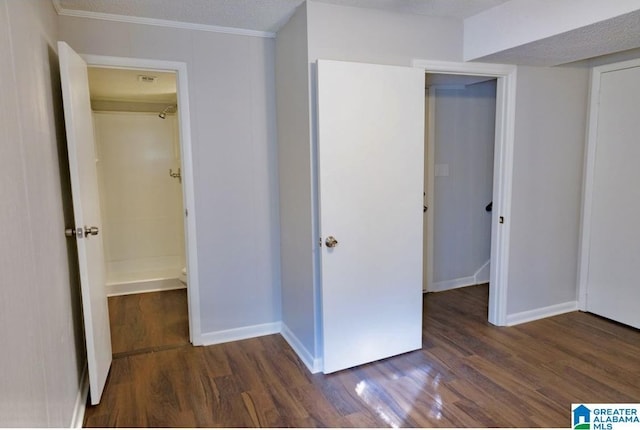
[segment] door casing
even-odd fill
[[[187,64],[183,62],[93,55],[84,54],[82,56],[89,66],[120,69],[138,69],[176,72],[177,89],[179,129],[181,155],[181,166],[183,189],[183,204],[186,212],[185,221],[185,228],[187,271],[187,285],[190,342],[194,345],[203,345],[200,322],[199,287],[197,250],[196,213],[193,172],[193,163],[189,106]]]
[[[426,73],[440,73],[458,75],[497,77],[495,141],[494,158],[491,258],[488,319],[491,324],[498,326],[507,325],[507,306],[510,228],[511,222],[511,203],[515,125],[515,113],[517,66],[481,63],[467,63],[449,62],[415,59],[412,63],[413,67],[423,68]],[[425,169],[430,175],[434,173],[433,157],[429,157],[429,166]],[[432,191],[427,195],[432,198]]]
[[[592,231],[594,196],[598,139],[598,125],[600,105],[602,74],[627,69],[640,67],[640,59],[626,61],[594,67],[591,73],[591,80],[587,137],[587,143],[584,161],[583,188],[581,220],[581,232],[578,263],[578,306],[581,311],[588,311],[587,295],[589,282],[589,266],[591,254]],[[620,210],[620,207],[612,207],[612,211]]]

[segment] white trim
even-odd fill
[[[579,310],[578,309],[578,301],[571,301],[550,306],[507,315],[506,321],[508,326],[512,326],[533,321],[558,315]]]
[[[273,32],[245,29],[194,23],[160,19],[141,17],[123,15],[88,11],[67,9],[62,7],[58,0],[53,0],[54,7],[58,15],[63,16],[75,17],[127,23],[182,29],[211,32],[253,37],[268,38],[275,38],[277,33]]]
[[[473,274],[475,284],[477,285],[486,283],[490,282],[490,261],[492,260],[488,260]]]
[[[89,383],[87,367],[85,366],[83,370],[73,412],[71,422],[69,428],[82,428],[84,420],[89,389]]]
[[[429,285],[433,286],[429,290],[429,292],[440,292],[454,289],[483,284],[489,282],[490,266],[490,260],[488,260],[471,276],[463,277],[450,280],[436,282]]]
[[[590,252],[592,210],[596,155],[599,107],[600,86],[601,78],[603,73],[635,67],[640,67],[640,59],[632,60],[594,67],[591,72],[590,98],[589,115],[587,127],[587,144],[584,161],[583,188],[583,203],[581,215],[581,224],[578,266],[578,298],[579,310],[587,311],[587,294]]]
[[[61,12],[63,9],[60,3],[60,0],[52,0],[52,3],[56,13],[60,16]]]
[[[427,182],[426,198],[427,214],[426,251],[427,255],[426,268],[426,286],[424,286],[424,291],[431,291],[434,280],[433,274],[434,266],[434,225],[435,203],[434,194],[435,196],[435,113],[436,101],[435,92],[427,89],[427,146],[426,150],[427,156],[427,164],[426,168]]]
[[[201,330],[197,245],[196,213],[193,170],[193,163],[188,83],[187,64],[183,62],[133,58],[90,55],[82,55],[88,65],[124,69],[140,69],[164,71],[175,71],[176,75],[178,106],[179,129],[181,153],[184,208],[188,211],[188,215],[185,219],[185,233],[188,282],[189,333],[191,344],[196,345],[202,345]]]
[[[440,292],[459,288],[476,285],[474,276],[469,276],[451,280],[436,282],[431,284],[430,292]]]
[[[200,344],[205,346],[247,339],[257,337],[275,334],[279,334],[281,332],[282,322],[274,322],[272,323],[268,323],[231,329],[218,331],[214,332],[202,333],[200,338],[202,343]]]
[[[170,278],[168,279],[154,279],[129,282],[111,283],[107,283],[107,296],[112,297],[132,294],[136,294],[154,292],[167,291],[187,288],[186,285],[181,282],[176,278]]]
[[[412,67],[420,68],[424,68],[427,73],[442,73],[454,75],[465,75],[480,76],[499,77],[509,75],[517,70],[517,66],[509,65],[488,63],[472,62],[455,62],[431,60],[414,59],[412,62]]]
[[[281,332],[282,337],[284,338],[300,359],[305,365],[311,373],[317,373],[321,372],[323,368],[322,363],[322,359],[314,357],[305,347],[302,343],[288,327],[286,324],[282,323]]]
[[[589,99],[589,115],[587,125],[587,144],[584,157],[583,190],[582,200],[583,204],[580,223],[580,236],[578,266],[577,282],[578,286],[578,303],[581,310],[586,311],[587,301],[587,291],[590,248],[592,201],[592,197],[594,180],[597,127],[598,105],[600,81],[600,68],[593,68],[591,72],[591,81]]]
[[[494,161],[494,180],[492,226],[491,261],[490,280],[488,321],[495,325],[501,326],[506,325],[508,282],[510,228],[511,202],[513,166],[513,151],[515,131],[515,121],[517,66],[474,62],[464,63],[423,60],[417,59],[412,62],[413,67],[422,68],[428,73],[443,73],[461,75],[489,76],[497,78],[496,111],[496,135]],[[504,224],[499,223],[500,216],[504,218]]]

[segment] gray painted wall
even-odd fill
[[[282,322],[312,358],[316,356],[316,350],[314,316],[316,312],[314,297],[313,262],[313,252],[316,242],[312,228],[312,159],[310,151],[310,114],[308,68],[307,15],[306,4],[303,3],[285,26],[278,32],[276,42],[276,80],[279,159],[281,251],[282,279]]]
[[[589,69],[583,68],[557,67],[553,68],[519,67],[518,71],[510,249],[508,315],[577,300],[577,272],[582,186],[583,159],[588,101]]]
[[[491,245],[491,213],[485,212],[485,206],[492,200],[493,188],[493,165],[495,128],[496,80],[466,86],[461,89],[435,89],[435,164],[447,164],[449,171],[448,176],[435,176],[434,193],[434,254],[433,281],[437,283],[473,276],[490,259]]]
[[[280,276],[280,246],[275,105],[275,41],[271,39],[61,16],[60,21],[61,38],[78,53],[186,62],[188,71],[196,209],[201,327],[203,334],[281,321]]]
[[[58,20],[51,2],[38,0],[0,0],[0,152],[0,277],[0,427],[70,427],[86,361],[82,328],[77,261],[74,242],[66,239],[63,229],[73,223],[57,55]]]

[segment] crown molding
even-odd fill
[[[52,0],[53,5],[58,15],[63,16],[86,18],[127,23],[157,26],[164,27],[211,32],[236,35],[265,38],[275,38],[277,33],[271,32],[210,25],[184,22],[159,19],[95,12],[66,9],[60,5],[60,0]]]

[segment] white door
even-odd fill
[[[640,96],[640,65],[638,61],[635,67],[608,71],[600,74],[595,151],[592,176],[590,236],[589,246],[586,304],[586,310],[640,329],[640,313],[637,308],[640,301],[640,288],[636,271],[640,264],[640,229],[638,225],[640,218],[640,147],[638,137],[640,133],[640,116],[638,112],[638,102]]]
[[[98,404],[109,372],[112,356],[105,274],[105,267],[101,225],[95,148],[86,62],[64,42],[58,42],[58,48],[71,183],[81,286],[91,403]]]
[[[319,216],[321,240],[321,272],[324,372],[328,373],[421,348],[422,318],[423,174],[424,150],[424,70],[399,67],[320,60],[318,64],[318,122]]]

